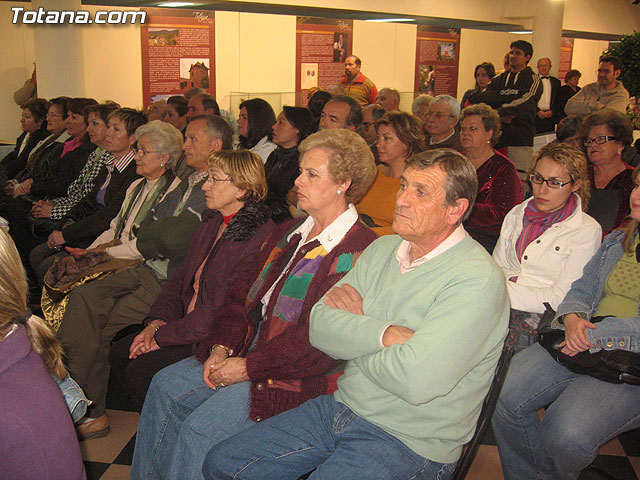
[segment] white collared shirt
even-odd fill
[[[423,256],[413,261],[410,258],[411,246],[410,242],[403,240],[396,252],[396,258],[398,262],[401,274],[406,274],[419,266],[445,252],[457,244],[465,238],[466,232],[463,226],[459,225],[454,231],[435,248]]]
[[[282,277],[288,270],[291,263],[302,246],[316,239],[328,253],[340,243],[347,233],[358,220],[358,212],[353,204],[349,204],[348,209],[337,217],[334,221],[316,236],[313,238],[308,238],[315,224],[314,219],[310,216],[286,238],[289,242],[293,236],[297,234],[301,234],[301,239],[291,257],[289,261],[273,284],[267,292],[262,298],[263,307],[262,314],[265,315],[267,306],[275,288]]]
[[[551,83],[549,78],[541,78],[541,82],[543,86],[543,91],[537,106],[541,110],[550,110],[551,94]]]
[[[435,248],[423,256],[413,261],[410,258],[411,246],[410,242],[403,240],[398,248],[396,252],[396,258],[398,262],[401,274],[403,275],[409,272],[430,260],[431,260],[442,254],[463,240],[467,234],[462,225],[459,225],[454,231]],[[379,343],[384,349],[383,337],[388,327],[395,325],[392,321],[383,327],[379,339]]]

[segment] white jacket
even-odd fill
[[[581,277],[584,266],[596,252],[601,242],[602,234],[600,225],[591,217],[582,211],[580,198],[578,196],[576,210],[564,221],[554,224],[526,248],[522,258],[522,264],[518,261],[515,246],[523,228],[523,218],[525,209],[532,198],[514,207],[505,217],[497,244],[493,252],[493,257],[504,272],[512,308],[526,312],[543,313],[545,309],[542,303],[547,302],[555,309],[560,304],[573,282]],[[513,276],[518,276],[516,283],[507,280]]]

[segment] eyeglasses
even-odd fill
[[[232,181],[232,179],[231,178],[221,179],[216,178],[212,175],[209,175],[206,181],[213,185],[220,182],[225,182]]]
[[[133,150],[142,157],[143,155],[143,157],[149,154],[156,153],[158,152],[154,151],[148,151],[143,148],[138,148]]]
[[[593,138],[590,138],[585,141],[584,144],[585,147],[589,147],[595,143],[596,144],[600,145],[613,140],[618,140],[618,137],[605,135],[600,135]]]
[[[546,183],[549,188],[554,189],[560,189],[569,184],[574,182],[573,178],[569,181],[563,183],[562,181],[555,179],[546,179],[538,174],[530,174],[529,177],[530,182],[537,185],[542,185],[542,183]]]
[[[435,117],[439,120],[445,117],[452,117],[452,115],[448,115],[441,112],[427,112],[425,116],[427,118]]]

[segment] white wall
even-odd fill
[[[503,69],[503,61],[505,53],[509,50],[509,45],[515,40],[522,40],[531,41],[531,35],[524,35],[466,29],[462,29],[461,33],[460,48],[459,74],[458,79],[458,98],[461,98],[465,91],[475,86],[475,80],[473,76],[474,70],[477,64],[487,61],[494,65],[496,72]]]
[[[582,74],[579,85],[583,86],[597,81],[597,75],[598,59],[607,48],[609,43],[605,41],[601,41],[581,39],[575,39],[572,61],[572,68],[579,70]]]
[[[124,106],[134,107],[138,108],[142,107],[142,80],[141,37],[139,25],[93,25],[83,29],[85,80],[85,95],[94,98],[100,102],[107,100],[113,100]],[[82,7],[94,13],[98,10],[111,10],[103,7]]]
[[[24,25],[15,25],[11,24],[12,13],[10,8],[14,5],[2,2],[0,6],[0,48],[0,112],[0,140],[13,142],[20,133],[19,123],[21,112],[19,108],[13,101],[13,94],[31,75],[35,58],[33,33],[32,27]]]

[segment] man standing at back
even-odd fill
[[[559,120],[561,112],[559,111],[558,104],[561,83],[559,79],[550,75],[551,65],[551,60],[548,58],[540,58],[537,63],[537,67],[543,89],[542,94],[538,103],[535,121],[536,134],[546,133],[555,131],[555,126]]]
[[[345,59],[345,76],[340,83],[345,89],[347,95],[355,99],[361,106],[376,103],[378,91],[374,83],[361,73],[361,60],[357,56],[351,55]]]
[[[613,109],[624,114],[629,103],[629,94],[620,81],[617,80],[621,72],[622,65],[619,59],[613,56],[602,56],[599,60],[597,82],[589,84],[584,87],[576,94],[567,101],[564,112],[568,115],[574,115],[585,116],[605,108]]]
[[[507,148],[507,155],[513,162],[523,178],[531,162],[533,154],[533,140],[535,133],[535,121],[537,105],[543,92],[539,77],[527,66],[533,54],[533,47],[528,41],[519,40],[511,43],[509,56],[510,70],[504,72],[493,79],[485,91],[476,93],[469,98],[472,104],[485,103],[497,110],[501,118],[502,134],[496,148]]]

